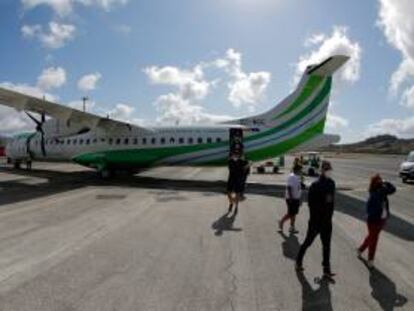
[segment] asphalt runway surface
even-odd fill
[[[0,167],[0,310],[32,311],[63,310],[161,310],[293,310],[353,310],[414,310],[414,184],[403,185],[396,174],[402,158],[394,156],[336,155],[331,157],[338,188],[332,245],[332,268],[338,274],[335,284],[317,280],[321,275],[321,249],[319,240],[310,248],[304,261],[305,273],[297,273],[294,268],[294,258],[306,232],[308,209],[306,204],[301,207],[297,222],[298,235],[278,234],[277,221],[285,213],[284,190],[287,169],[280,174],[250,175],[245,200],[241,203],[238,216],[226,215],[227,203],[224,193],[227,170],[222,168],[165,167],[152,169],[131,177],[123,176],[111,181],[101,181],[94,172],[72,164],[52,163],[34,163],[33,171],[14,170],[2,163]],[[375,269],[371,271],[356,256],[356,248],[366,233],[364,206],[369,176],[377,172],[396,184],[398,191],[390,200],[393,214],[380,238]]]

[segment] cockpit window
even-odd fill
[[[409,162],[414,162],[414,152],[412,152],[408,155],[407,160]]]

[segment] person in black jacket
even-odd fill
[[[364,251],[368,248],[368,267],[373,268],[373,264],[378,242],[379,235],[390,215],[388,195],[394,194],[396,190],[395,186],[388,182],[384,182],[379,174],[377,174],[371,178],[369,190],[369,197],[366,205],[367,213],[367,221],[368,233],[362,244],[357,250],[359,259],[361,258]]]
[[[330,249],[332,230],[332,219],[334,211],[336,185],[331,177],[332,167],[330,162],[324,161],[321,167],[321,174],[318,180],[312,183],[309,190],[308,197],[308,201],[310,216],[306,238],[300,248],[296,260],[296,269],[299,271],[303,271],[303,259],[307,250],[317,236],[320,235],[323,249],[323,260],[322,264],[323,268],[324,276],[333,277],[334,275],[331,270],[330,259]]]
[[[241,155],[238,153],[233,153],[230,157],[228,163],[229,174],[227,184],[227,195],[229,200],[229,204],[228,213],[232,212],[233,206],[235,207],[235,213],[239,212],[238,211],[238,204],[240,200],[241,193],[243,192],[244,186],[243,184],[245,172],[245,161],[241,160]]]

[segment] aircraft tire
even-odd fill
[[[20,169],[21,167],[21,162],[19,161],[14,161],[13,164],[14,169]]]
[[[103,169],[99,171],[99,175],[101,179],[106,180],[112,179],[114,176],[114,171],[109,169]]]

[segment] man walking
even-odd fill
[[[283,229],[284,223],[288,220],[290,220],[290,233],[297,233],[295,226],[296,215],[298,214],[299,208],[301,204],[302,191],[301,172],[302,167],[298,164],[295,164],[292,172],[289,176],[287,181],[286,190],[285,196],[287,205],[287,212],[284,216],[279,222],[279,231],[283,233]]]
[[[306,238],[300,248],[296,261],[296,270],[303,271],[303,259],[307,250],[317,236],[320,235],[323,249],[323,262],[322,262],[324,277],[331,278],[336,275],[331,271],[330,258],[330,249],[332,230],[332,218],[334,210],[335,188],[335,183],[331,177],[332,167],[330,162],[324,161],[321,167],[321,177],[310,186],[308,197],[308,201],[310,216]]]

